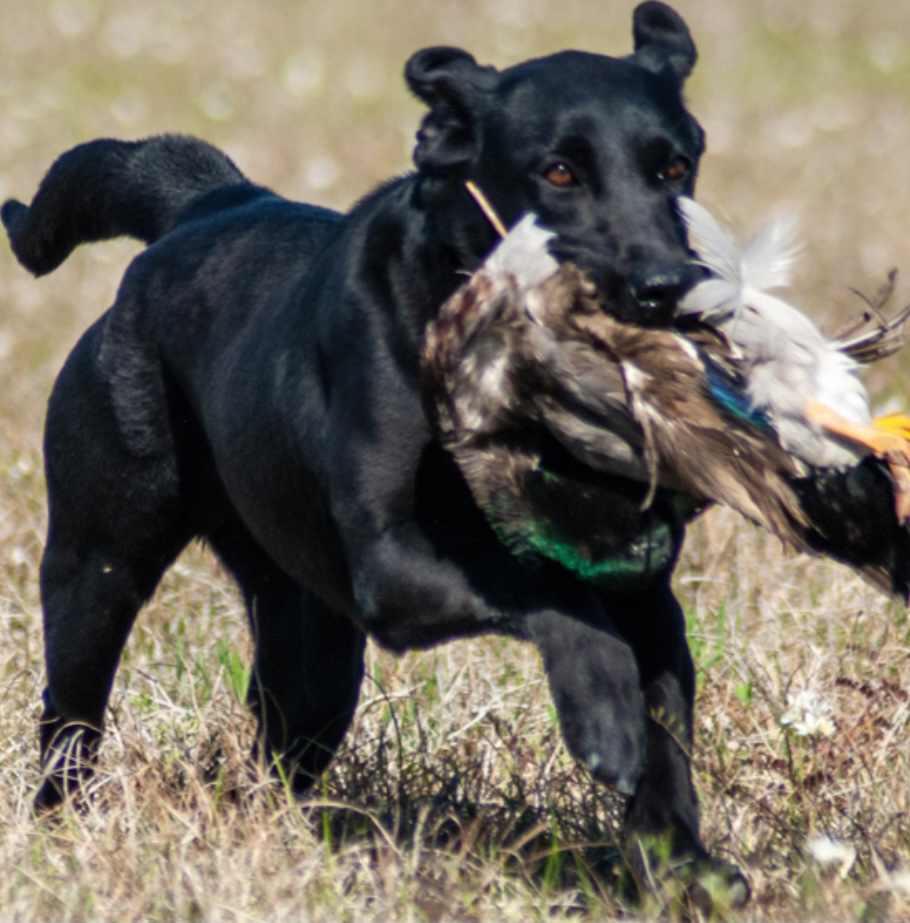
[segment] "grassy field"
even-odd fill
[[[28,808],[37,780],[36,726],[43,676],[37,574],[45,521],[40,445],[44,404],[55,374],[79,333],[108,305],[135,245],[121,242],[80,250],[59,272],[36,283],[1,249],[0,266],[0,918],[22,920],[589,920],[676,915],[673,904],[629,908],[615,887],[614,819],[620,804],[589,781],[564,753],[538,659],[531,649],[496,637],[395,658],[373,647],[354,729],[313,800],[301,809],[246,763],[253,728],[242,704],[250,652],[239,601],[217,566],[198,548],[188,552],[168,576],[131,637],[114,690],[95,797],[87,813],[65,812],[57,825],[35,824]],[[629,51],[631,3],[596,0],[405,0],[253,3],[242,0],[0,0],[0,196],[30,197],[50,161],[64,149],[95,136],[137,137],[166,130],[194,132],[227,149],[250,176],[286,194],[343,209],[388,175],[405,170],[420,109],[399,78],[405,57],[424,44],[456,44],[499,66],[568,46],[617,55]],[[687,612],[699,679],[695,765],[707,844],[743,867],[753,884],[753,903],[730,918],[746,920],[910,920],[910,625],[907,614],[837,565],[783,554],[777,542],[723,511],[712,511],[692,529],[675,584]],[[900,269],[895,307],[909,300],[910,250],[910,5],[902,0],[770,0],[736,3],[678,0],[702,52],[688,96],[710,139],[700,187],[701,200],[750,228],[781,207],[798,211],[806,242],[794,297],[833,331],[861,307],[851,288],[874,293],[892,266]],[[882,408],[910,407],[910,364],[905,353],[871,370],[867,380]],[[815,726],[792,722],[799,701],[815,712]]]

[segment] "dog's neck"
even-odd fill
[[[367,283],[374,297],[409,314],[420,335],[445,301],[473,270],[477,268],[498,240],[498,236],[461,183],[443,185],[416,173],[383,186],[354,209],[367,221],[352,222],[352,226],[359,227]]]

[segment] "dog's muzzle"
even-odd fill
[[[648,260],[637,263],[627,276],[628,289],[636,308],[637,317],[632,321],[645,326],[664,326],[670,323],[680,300],[701,277],[702,273],[699,267],[691,264],[675,261]]]

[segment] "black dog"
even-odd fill
[[[422,407],[417,368],[423,330],[443,301],[496,243],[494,233],[464,188],[473,179],[510,223],[531,209],[556,236],[553,252],[586,268],[618,315],[639,323],[663,323],[693,279],[675,199],[691,193],[704,138],[680,96],[697,54],[684,22],[664,4],[647,1],[634,12],[634,55],[620,59],[569,51],[496,72],[453,47],[415,53],[405,68],[409,86],[429,107],[414,152],[417,172],[383,186],[346,215],[287,201],[251,183],[221,153],[194,139],[164,136],[135,143],[101,140],[75,148],[55,162],[30,207],[10,201],[1,212],[19,261],[38,275],[53,270],[80,243],[124,234],[151,245],[129,267],[114,306],[81,338],[60,375],[49,404],[45,449],[51,523],[41,570],[48,680],[40,738],[45,775],[36,803],[52,807],[90,771],[118,658],[138,610],[186,543],[200,536],[217,552],[242,589],[256,645],[250,702],[260,724],[259,748],[280,763],[295,789],[303,792],[327,765],[349,724],[359,694],[365,635],[397,651],[488,631],[532,640],[542,655],[568,748],[596,777],[630,795],[625,831],[638,842],[666,836],[676,857],[711,863],[699,837],[696,799],[689,775],[694,675],[681,612],[668,583],[684,529],[671,497],[660,496],[642,512],[643,486],[620,480],[600,482],[622,563],[613,582],[594,586],[549,561],[533,566],[510,555],[480,515],[454,463],[439,446]],[[745,881],[727,870],[743,896]]]

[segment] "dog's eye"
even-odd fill
[[[550,166],[544,173],[545,179],[551,184],[558,187],[567,187],[577,185],[578,181],[572,169],[562,162],[557,162]]]
[[[686,157],[678,156],[672,159],[664,168],[661,172],[661,177],[664,181],[671,182],[678,182],[685,179],[689,174],[691,170],[691,163]]]

